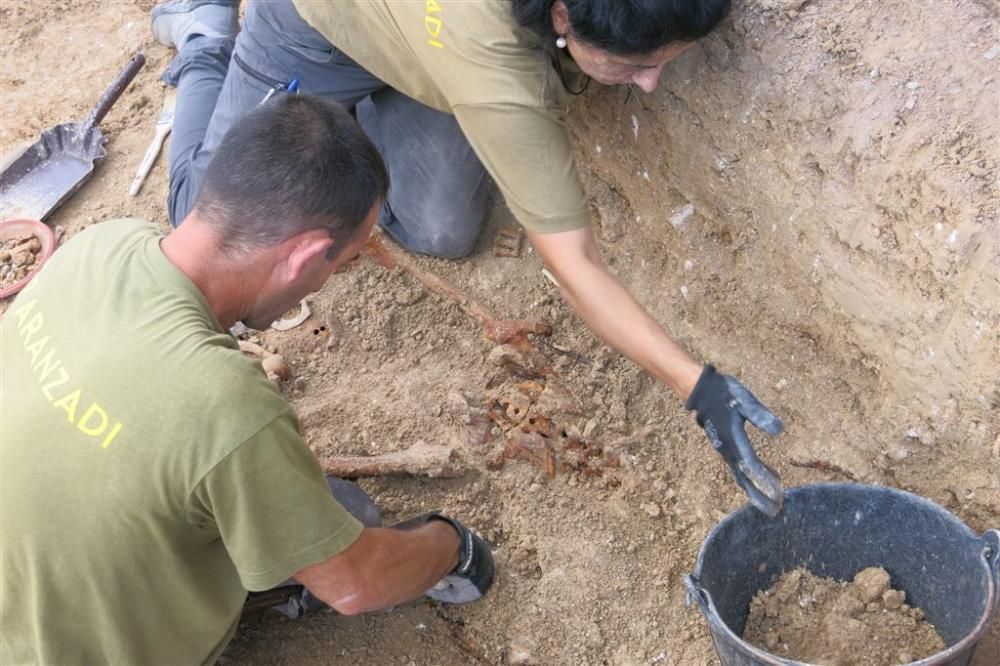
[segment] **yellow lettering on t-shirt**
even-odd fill
[[[50,336],[46,335],[30,345],[26,345],[25,349],[31,354],[31,364],[33,368],[38,360],[38,358],[48,341]]]
[[[443,25],[441,19],[431,16],[426,16],[424,21],[428,34],[433,38],[439,37]]]
[[[80,405],[83,388],[77,388],[66,393],[67,387],[60,391],[61,397],[54,399],[53,390],[70,383],[71,377],[57,357],[55,348],[50,346],[51,334],[42,334],[36,341],[31,339],[43,331],[46,322],[41,310],[36,311],[37,300],[31,300],[11,313],[17,320],[25,351],[30,357],[29,365],[43,395],[53,406],[66,412],[69,423],[74,424],[79,432],[96,439],[102,438],[101,447],[107,449],[124,427],[121,421],[113,421],[105,408],[92,401],[77,421],[77,412]]]
[[[96,403],[91,403],[90,405],[80,418],[76,425],[79,430],[85,434],[95,437],[103,433],[107,427],[109,419],[105,410]],[[93,417],[97,417],[96,424],[91,423]]]
[[[53,403],[53,406],[64,409],[67,413],[69,422],[73,424],[76,420],[76,410],[81,396],[82,390],[78,388]]]
[[[443,48],[444,44],[439,39],[443,27],[443,23],[441,19],[431,14],[444,12],[436,0],[426,0],[425,5],[425,12],[424,25],[429,37],[428,44],[437,48]]]
[[[41,312],[36,312],[27,323],[20,330],[25,343],[27,345],[32,336],[40,330],[44,322],[44,318]]]
[[[41,385],[41,390],[46,399],[53,401],[52,389],[67,383],[70,381],[70,377],[64,368],[59,367],[59,377],[53,381],[47,384]]]
[[[26,303],[17,309],[13,314],[17,317],[19,331],[23,326],[28,316],[32,311],[37,302],[37,298]]]
[[[50,349],[40,360],[32,362],[32,370],[39,373],[38,378],[40,383],[45,382],[50,374],[56,370],[61,364],[60,360],[54,360],[54,350]]]
[[[107,449],[110,445],[112,440],[116,437],[118,433],[122,428],[122,424],[119,420],[112,428],[109,434],[105,438],[101,445],[102,449]]]

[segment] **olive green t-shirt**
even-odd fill
[[[532,32],[518,25],[511,14],[511,0],[292,0],[300,15],[332,44],[378,78],[400,92],[438,110],[453,113],[478,157],[496,182],[517,220],[530,231],[555,232],[586,227],[589,220],[565,124],[569,96],[550,58]],[[568,72],[573,66],[564,58],[564,70]]]
[[[256,362],[243,356],[234,339],[225,333],[200,292],[161,252],[157,227],[138,220],[115,220],[90,227],[62,247],[10,307],[0,323],[0,404],[3,410],[0,437],[0,664],[193,664],[214,662],[234,631],[247,591],[276,587],[296,571],[342,551],[359,536],[362,526],[332,499],[318,463],[302,440],[290,408]]]

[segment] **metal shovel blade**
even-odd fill
[[[136,54],[101,97],[84,121],[77,123],[66,123],[44,130],[38,140],[7,166],[0,174],[0,219],[25,218],[43,220],[84,185],[92,174],[96,164],[106,156],[105,144],[107,140],[97,126],[146,61],[141,54]]]
[[[44,130],[39,140],[11,164],[0,177],[0,219],[13,219],[22,218],[42,220],[83,186],[92,174],[95,163],[106,156],[105,139],[100,131],[95,128],[88,133],[81,123],[68,123]]]

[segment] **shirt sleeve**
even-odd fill
[[[587,227],[590,221],[582,190],[573,160],[572,150],[565,126],[558,119],[541,109],[509,104],[456,105],[452,111],[480,160],[496,182],[513,214],[526,229],[544,233],[550,233]]]
[[[319,464],[299,435],[294,416],[286,412],[238,447],[204,476],[191,497],[192,508],[200,522],[214,522],[244,586],[248,591],[260,591],[274,587],[305,567],[322,561],[346,549],[360,536],[364,527],[333,498]]]

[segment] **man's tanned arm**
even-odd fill
[[[418,528],[404,531],[387,528],[369,528],[346,550],[324,561],[303,569],[294,575],[311,593],[343,615],[353,615],[389,607],[412,600],[422,595],[458,565],[459,538],[455,529],[444,521],[432,521]]]

